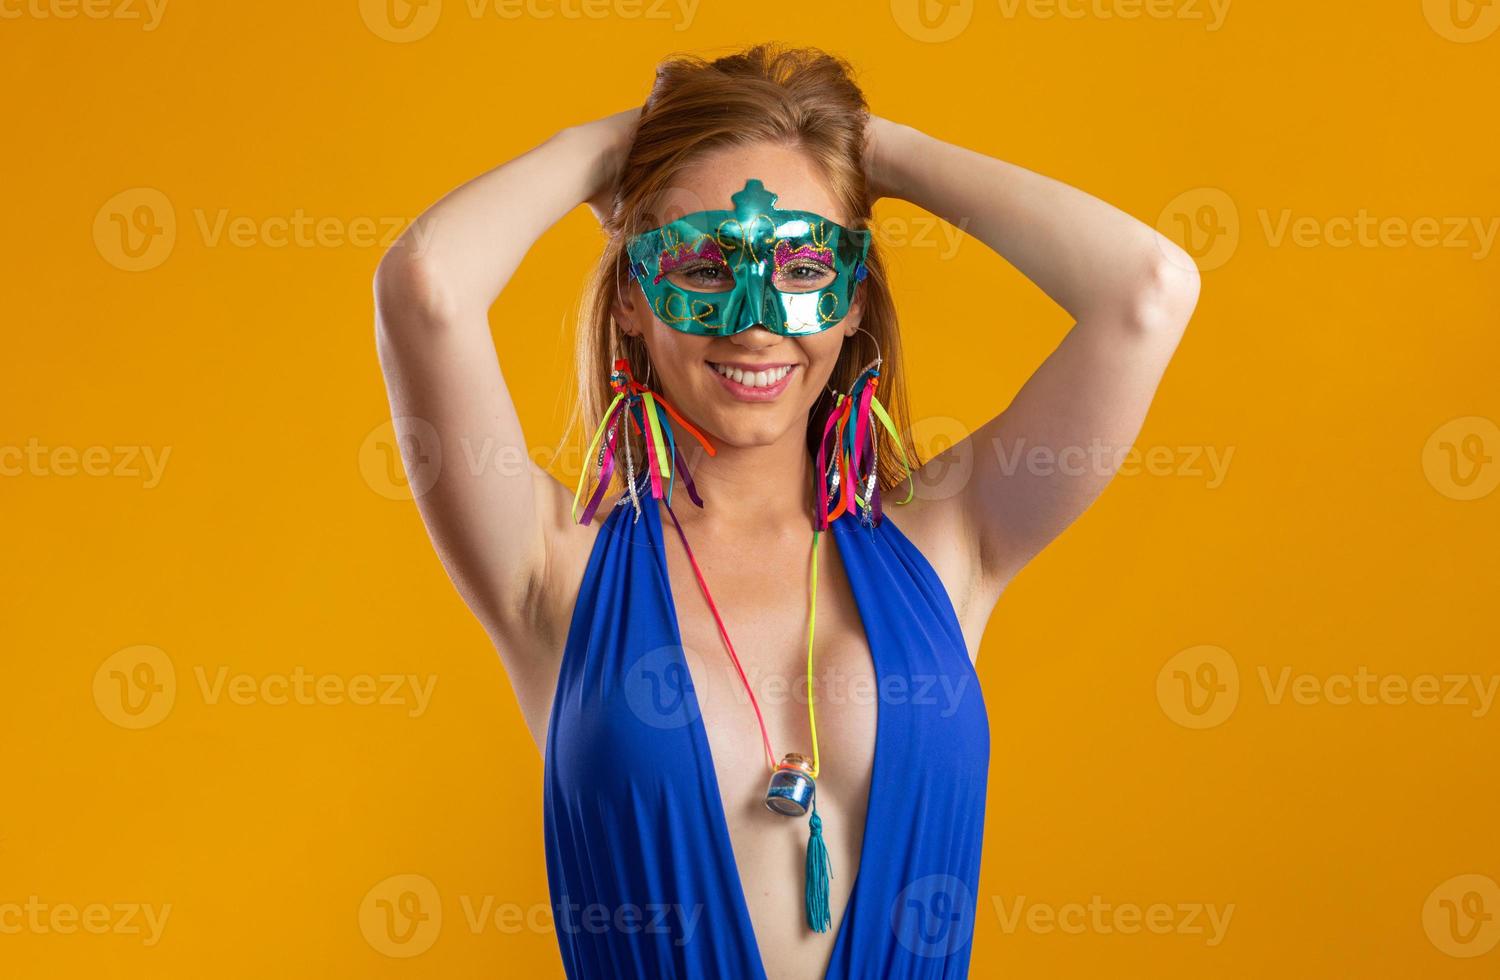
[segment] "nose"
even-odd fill
[[[728,340],[747,351],[759,351],[774,346],[779,343],[781,339],[779,335],[760,325],[754,325],[729,336]]]

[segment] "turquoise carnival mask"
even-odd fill
[[[733,334],[757,325],[781,335],[808,335],[833,327],[846,315],[857,283],[866,277],[870,232],[846,228],[816,213],[775,208],[777,195],[766,190],[759,179],[749,179],[743,189],[732,196],[733,210],[699,211],[630,238],[625,246],[632,271],[656,317],[669,327],[687,333],[716,336]]]

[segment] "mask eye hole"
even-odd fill
[[[792,262],[778,269],[774,281],[775,288],[781,291],[791,293],[812,292],[826,288],[832,284],[836,277],[834,270],[817,261],[804,259]]]
[[[734,277],[732,271],[723,263],[705,259],[700,259],[688,262],[668,274],[666,278],[675,285],[681,288],[697,292],[711,293],[731,291],[734,286]]]

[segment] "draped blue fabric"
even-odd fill
[[[585,572],[564,650],[544,755],[544,822],[547,871],[562,962],[569,978],[703,978],[765,980],[766,976],[742,890],[706,734],[682,651],[665,559],[661,504],[647,495],[638,518],[628,500],[602,523]],[[847,906],[832,909],[835,937],[827,978],[965,978],[976,914],[989,754],[988,715],[951,601],[932,567],[894,523],[901,509],[891,507],[878,527],[868,528],[847,512],[830,524],[868,637],[879,694],[873,772],[859,866]],[[788,901],[800,900],[801,880],[788,883]]]

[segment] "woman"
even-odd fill
[[[525,465],[445,470],[417,502],[445,568],[497,647],[545,764],[546,854],[560,948],[570,977],[963,977],[976,908],[989,738],[972,658],[1004,585],[1098,496],[1134,437],[1198,298],[1192,260],[1146,225],[1075,188],[870,114],[845,62],[819,51],[764,45],[710,62],[684,56],[663,62],[646,105],[571,128],[458,188],[426,211],[383,260],[376,277],[378,347],[395,417],[430,423],[445,444],[504,446]],[[873,200],[901,197],[965,229],[1016,266],[1077,321],[1002,413],[926,464],[907,455],[899,337],[881,249],[867,238]],[[585,462],[618,496],[567,487],[531,461],[492,343],[486,313],[536,238],[579,203],[588,203],[609,238],[581,313],[578,416],[597,433]],[[912,494],[927,471],[965,459],[971,475],[955,492]],[[976,379],[1000,345],[946,353]],[[1017,449],[1054,451],[1057,465],[1016,467]],[[967,283],[977,317],[987,315],[984,283]]]

